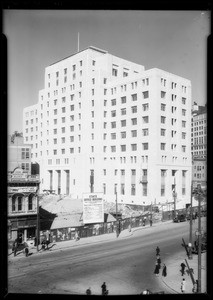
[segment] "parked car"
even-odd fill
[[[174,216],[173,222],[179,222],[177,223],[181,222],[186,221],[186,215],[184,214],[181,214],[177,215],[175,218]]]
[[[193,213],[192,216],[192,220],[197,219],[197,214]],[[186,218],[188,219],[186,220],[190,220],[190,214],[188,214]]]

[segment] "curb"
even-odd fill
[[[131,232],[129,232],[129,229],[125,229],[123,232],[126,235],[120,236],[122,233],[121,231],[120,235],[116,239],[116,233],[114,232],[109,234],[115,234],[115,236],[113,240],[113,237],[112,236],[108,236],[108,237],[102,240],[94,241],[87,241],[85,240],[83,243],[79,244],[77,243],[72,245],[68,245],[60,248],[60,245],[59,248],[51,249],[51,252],[54,251],[62,251],[63,249],[67,249],[71,247],[75,247],[82,246],[90,244],[95,244],[105,242],[107,241],[127,238],[133,235],[135,231],[147,229],[153,227],[157,227],[154,225],[165,225],[172,222],[172,220],[167,220],[169,221],[161,221],[154,223],[153,222],[153,226],[145,226],[135,227],[131,229]],[[46,251],[41,251],[41,248],[37,253],[35,245],[34,247],[29,250],[36,250],[35,251],[35,252],[33,251],[33,254],[40,254],[49,253],[50,251],[44,252]],[[11,252],[7,254],[9,258],[13,253],[14,252]],[[25,258],[24,254],[23,256],[19,256],[20,260],[22,258]],[[59,244],[64,242],[56,242],[59,243]],[[126,230],[127,232],[125,233],[124,231]],[[83,238],[85,239],[87,238]],[[54,244],[53,242],[52,244]],[[15,258],[14,256],[13,258]],[[92,236],[91,237],[92,239]]]

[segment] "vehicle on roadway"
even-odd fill
[[[179,222],[177,223],[181,222],[186,221],[186,215],[184,214],[178,214],[175,218],[174,216],[173,222]]]

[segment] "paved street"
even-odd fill
[[[184,223],[176,224],[169,222],[156,224],[152,227],[136,228],[130,233],[126,230],[122,232],[119,238],[112,234],[82,239],[78,242],[70,241],[57,243],[48,251],[36,253],[36,249],[32,249],[32,255],[26,258],[21,252],[17,257],[9,256],[9,292],[24,293],[39,293],[84,294],[87,288],[91,287],[93,294],[100,294],[101,290],[100,286],[105,280],[110,294],[118,295],[125,294],[139,294],[147,288],[154,292],[163,290],[167,293],[175,293],[170,287],[163,283],[161,276],[157,277],[153,274],[155,261],[155,249],[157,245],[161,248],[161,253],[162,263],[167,263],[172,256],[184,253],[181,245],[183,236],[187,240],[189,224],[185,222]]]

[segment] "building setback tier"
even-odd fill
[[[86,49],[46,67],[44,89],[40,90],[37,104],[23,109],[23,131],[25,142],[32,145],[32,160],[40,165],[41,190],[54,190],[56,194],[65,194],[81,198],[83,193],[94,192],[103,192],[106,200],[115,201],[116,197],[118,202],[140,204],[145,204],[173,201],[175,197],[177,203],[183,206],[190,201],[191,161],[191,84],[189,80],[168,72],[155,68],[146,71],[143,66],[112,55],[106,51],[91,47]]]

